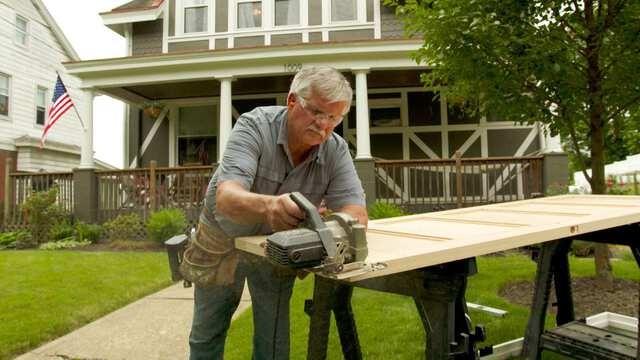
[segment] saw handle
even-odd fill
[[[290,195],[291,198],[296,204],[305,214],[305,219],[306,227],[313,230],[317,230],[326,227],[326,226],[319,213],[316,207],[303,195],[299,192],[292,192]]]

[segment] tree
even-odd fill
[[[638,149],[640,106],[640,0],[464,0],[385,0],[385,4],[397,6],[396,13],[404,20],[406,29],[410,34],[423,36],[424,44],[414,55],[418,62],[430,65],[430,71],[422,76],[426,86],[442,86],[441,93],[449,99],[459,98],[476,101],[480,104],[478,111],[485,115],[527,123],[538,121],[545,123],[553,135],[560,134],[567,144],[566,149],[590,182],[593,193],[602,194],[606,192],[604,166],[607,159],[615,160],[633,148]],[[596,271],[599,279],[608,284],[612,281],[607,246],[598,246],[596,250]],[[591,176],[585,171],[591,167]]]

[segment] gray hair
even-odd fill
[[[315,66],[300,70],[295,76],[291,84],[289,92],[301,97],[306,100],[310,97],[312,92],[316,95],[321,97],[329,102],[346,102],[348,106],[345,108],[349,109],[351,104],[353,93],[349,82],[342,74],[332,67],[326,66]]]

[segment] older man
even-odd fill
[[[289,303],[295,278],[291,273],[283,273],[263,260],[258,261],[241,258],[233,246],[232,237],[265,234],[296,227],[305,215],[290,198],[289,193],[299,191],[318,207],[323,200],[328,209],[348,213],[365,226],[368,220],[362,187],[354,168],[346,142],[333,131],[349,110],[352,97],[351,85],[338,71],[329,67],[315,67],[301,70],[293,79],[287,99],[287,106],[260,107],[242,115],[238,120],[231,134],[222,160],[209,185],[197,235],[185,254],[186,263],[200,265],[200,279],[196,279],[194,316],[190,338],[191,359],[219,359],[223,357],[225,339],[232,315],[239,303],[246,278],[252,299],[254,326],[253,346],[254,359],[287,359],[289,355]]]

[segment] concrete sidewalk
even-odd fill
[[[111,313],[68,334],[16,358],[16,360],[41,360],[84,359],[99,360],[150,359],[186,359],[188,355],[188,337],[193,313],[193,288],[183,288],[181,281],[179,283],[143,298]],[[252,304],[245,284],[245,288],[239,308],[234,315],[234,319]]]

